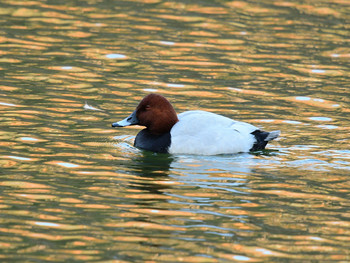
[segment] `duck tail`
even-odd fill
[[[254,135],[256,141],[250,150],[251,151],[256,151],[265,149],[265,147],[269,141],[270,141],[276,138],[280,135],[280,131],[278,130],[270,132],[267,132],[259,130],[256,130],[250,134]]]

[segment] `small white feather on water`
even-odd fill
[[[85,104],[83,108],[87,110],[102,111],[104,110],[99,109],[89,105],[86,101]]]

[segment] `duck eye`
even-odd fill
[[[150,105],[146,105],[145,108],[145,110],[148,110],[152,107]]]

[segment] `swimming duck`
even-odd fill
[[[280,135],[280,131],[267,132],[247,123],[233,120],[224,116],[200,110],[187,111],[177,115],[171,103],[162,95],[151,93],[142,99],[132,114],[123,120],[113,123],[111,127],[123,127],[131,125],[139,125],[147,127],[137,134],[134,142],[134,146],[141,149],[162,153],[179,154],[211,155],[226,154],[255,151],[264,149],[268,142],[276,138]]]

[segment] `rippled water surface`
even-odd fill
[[[18,1],[2,0],[0,7],[0,117],[0,262],[350,262],[350,141],[349,133],[350,92],[349,45],[350,5],[346,0],[297,1],[292,0],[232,1],[170,1],[164,0],[102,1]],[[161,93],[170,100],[178,113],[191,109],[207,110],[253,124],[267,130],[282,130],[281,137],[269,145],[265,152],[217,156],[174,156],[140,151],[131,146],[140,126],[113,130],[109,125],[128,116],[141,98],[150,92]]]

